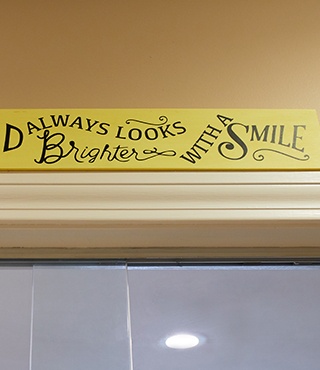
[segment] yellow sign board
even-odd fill
[[[176,170],[320,170],[320,128],[315,110],[250,110],[228,109],[48,109],[8,110],[0,110],[0,170]]]

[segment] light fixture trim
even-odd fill
[[[193,348],[199,345],[200,342],[200,338],[194,334],[184,333],[179,333],[173,335],[169,337],[165,340],[165,344],[168,348],[175,349],[188,349]]]

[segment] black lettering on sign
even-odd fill
[[[270,126],[268,125],[267,124],[259,134],[258,127],[255,125],[251,125],[252,133],[250,141],[255,141],[253,140],[261,141],[262,138],[262,141],[267,142],[269,130]]]
[[[5,140],[4,145],[3,152],[5,152],[19,148],[22,144],[23,140],[23,133],[19,128],[7,123],[6,126]]]
[[[235,144],[232,142],[224,142],[219,145],[218,148],[219,153],[225,158],[231,160],[239,160],[246,156],[248,150],[246,145],[239,135],[234,131],[234,127],[239,126],[245,128],[245,132],[247,133],[249,129],[249,126],[244,125],[240,123],[233,123],[227,126],[227,131],[229,135],[229,136],[241,149],[241,154],[234,157],[229,156],[225,153],[225,149],[231,152],[235,150]]]
[[[304,138],[301,135],[301,129],[306,130],[306,125],[293,125],[293,132],[292,136],[286,132],[286,125],[267,125],[260,129],[260,133],[256,125],[251,125],[251,137],[250,141],[259,141],[268,142],[273,144],[277,144],[283,146],[302,152],[304,152],[304,148],[297,147],[297,141],[300,141]]]
[[[59,127],[60,122],[63,127],[66,127],[69,119],[70,115],[65,115],[65,117],[64,117],[61,115],[60,114],[56,120],[56,115],[52,115],[50,116],[55,127]]]
[[[220,130],[208,124],[206,128],[201,135],[194,144],[189,151],[185,151],[187,152],[179,157],[193,164],[196,164],[196,160],[198,160],[202,159],[202,157],[200,151],[207,153],[210,148],[211,147],[222,132],[222,130]]]

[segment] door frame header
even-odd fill
[[[0,174],[0,230],[1,234],[0,259],[90,259],[94,258],[109,259],[214,259],[253,258],[262,259],[283,258],[287,259],[320,258],[320,172],[201,172],[197,173],[183,172],[107,172],[80,173],[74,172],[26,173],[8,172]]]

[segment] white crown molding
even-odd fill
[[[9,172],[0,174],[0,258],[196,258],[320,258],[320,172],[87,172],[83,173],[59,172],[23,173]]]

